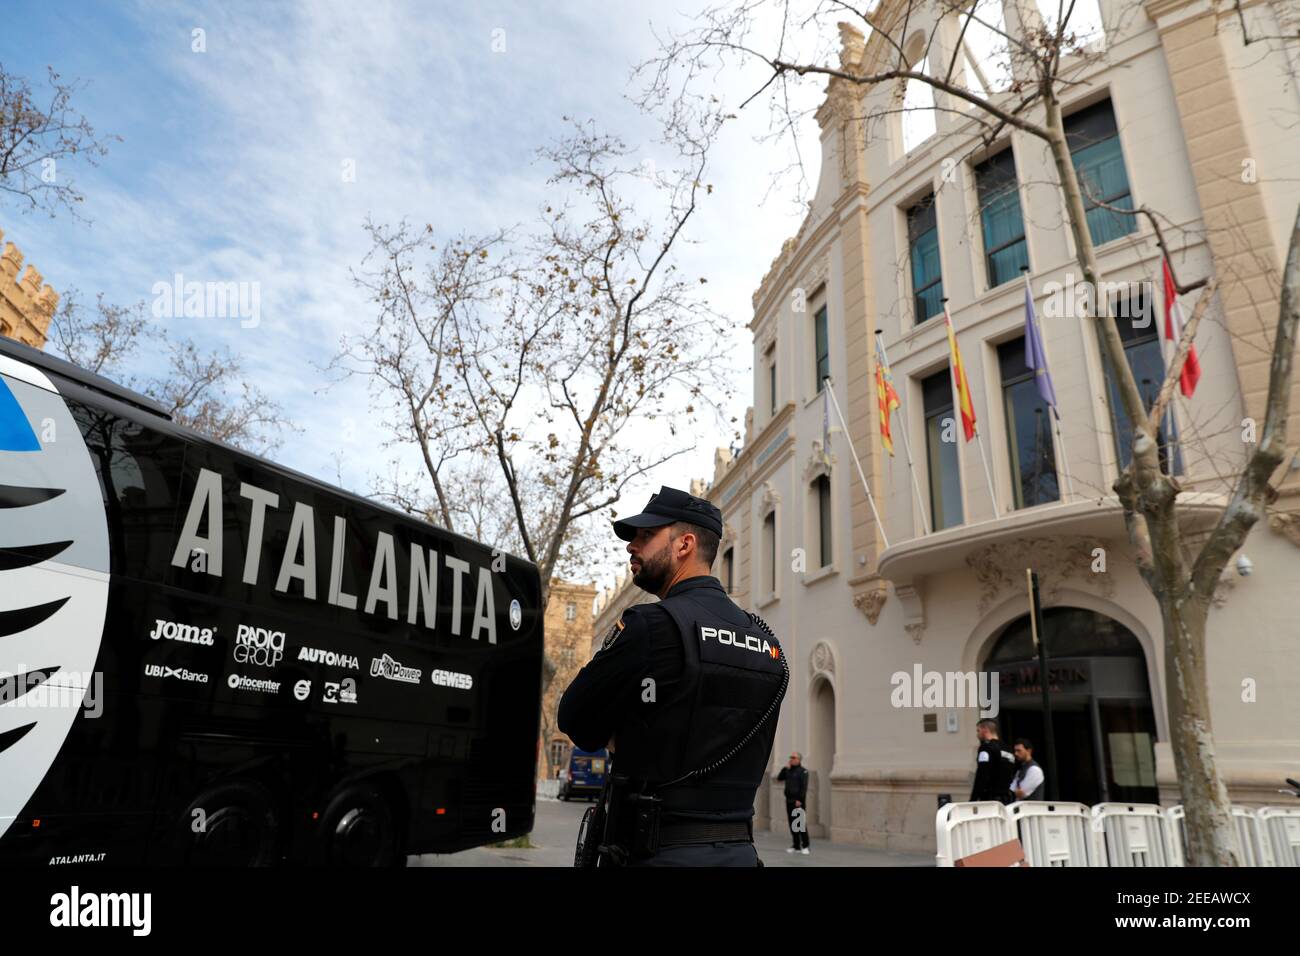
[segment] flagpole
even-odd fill
[[[823,385],[828,391],[830,399],[842,428],[853,459],[864,488],[868,502],[886,548],[891,547],[883,524],[881,520],[850,434],[849,430],[831,386],[830,376],[826,376],[823,380]]]
[[[1074,490],[1071,471],[1069,465],[1062,433],[1059,414],[1054,404],[1051,408],[1062,468],[1065,475],[1068,496],[1072,499],[1074,495]],[[1038,341],[1043,351],[1044,359],[1048,360],[1045,340],[1038,322],[1035,308],[1032,316]],[[1033,302],[1033,293],[1029,278],[1029,266],[1024,266],[1021,271],[1026,284],[1027,302]]]
[[[926,518],[924,505],[915,471],[908,433],[907,423],[905,420],[901,430],[910,474],[915,494],[915,499],[923,530],[927,536],[930,532],[928,522]],[[884,363],[888,366],[889,362],[883,339],[882,331],[876,328],[875,333],[877,346]]]
[[[1001,518],[1001,511],[995,491],[987,458],[985,452],[982,436],[978,430],[978,424],[976,424],[974,431],[986,475],[991,498],[993,502],[995,510],[994,516],[995,520]]]
[[[977,420],[973,429],[986,476],[987,483],[991,499],[994,506],[994,519],[998,520],[1002,516],[991,474]],[[961,407],[960,396],[957,391],[953,362],[954,356],[950,355],[949,359],[950,371],[950,382],[953,390],[955,422],[961,418]],[[947,304],[948,298],[942,299],[945,314],[945,318],[952,335],[952,340],[956,342],[956,331]],[[973,414],[973,396],[971,396],[972,408]]]

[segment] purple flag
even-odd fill
[[[1037,389],[1041,397],[1052,409],[1059,419],[1056,397],[1035,315],[1032,292],[1027,273],[1025,279],[1025,299],[1026,319],[1025,342],[1025,361],[1028,368],[1034,370]]]

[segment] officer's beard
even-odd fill
[[[666,546],[654,555],[642,554],[638,559],[641,563],[638,571],[634,574],[633,583],[646,592],[658,595],[663,587],[670,578],[673,572],[669,550]]]

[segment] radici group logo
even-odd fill
[[[263,628],[240,624],[238,628],[237,636],[233,651],[233,657],[236,662],[244,664],[253,664],[265,667],[276,667],[283,657],[286,635],[284,631],[273,631]]]
[[[48,679],[13,681],[23,696],[11,706],[0,707],[0,838],[13,823],[51,768],[81,709],[95,707],[93,674],[104,630],[109,584],[109,536],[101,489],[92,458],[74,418],[51,380],[38,369],[0,354],[0,549],[0,673],[21,677],[39,669]]]

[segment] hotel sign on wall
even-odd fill
[[[1050,663],[1047,670],[1049,690],[1085,694],[1090,691],[1091,679],[1089,661],[1082,660]],[[1003,665],[999,670],[999,687],[1001,693],[1016,696],[1042,693],[1037,662],[1028,662],[1023,664]]]

